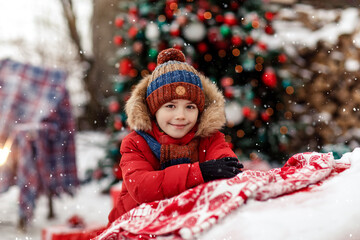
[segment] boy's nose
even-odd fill
[[[184,119],[185,117],[185,109],[178,108],[176,114],[176,119]]]

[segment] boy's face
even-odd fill
[[[174,138],[181,138],[184,136],[193,128],[197,121],[199,111],[196,105],[189,100],[181,99],[175,99],[162,105],[155,114],[156,119],[158,124],[163,131],[168,135]]]

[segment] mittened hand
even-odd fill
[[[231,178],[235,176],[242,171],[239,169],[244,167],[243,166],[240,162],[239,162],[237,158],[231,157],[227,157],[223,158],[214,160],[210,160],[199,164],[199,165],[203,178],[205,182],[218,179]]]

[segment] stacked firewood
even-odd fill
[[[293,74],[295,92],[289,96],[289,106],[300,130],[293,138],[292,144],[294,151],[304,150],[319,151],[326,145],[333,144],[342,144],[347,145],[351,149],[360,145],[360,30],[360,26],[351,33],[340,34],[337,41],[334,44],[326,41],[318,41],[315,47],[303,46],[297,46],[296,50],[297,54],[290,57],[288,69]],[[313,31],[323,27],[312,23],[313,16],[305,12],[297,13],[298,18],[291,21],[298,21],[304,26]],[[335,17],[331,21],[336,24],[339,18]]]

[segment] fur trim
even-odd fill
[[[150,80],[151,75],[148,75],[139,82],[132,91],[131,96],[126,103],[125,107],[125,111],[128,117],[127,122],[131,129],[135,130],[139,130],[148,131],[152,129],[150,114],[149,110],[146,104],[146,93],[148,84]]]
[[[202,83],[205,96],[205,107],[200,116],[198,128],[195,136],[203,137],[207,137],[211,135],[222,128],[226,122],[224,106],[225,104],[225,99],[215,84],[214,84],[207,78],[201,74],[199,74]],[[147,88],[151,75],[148,75],[139,82],[135,87],[125,106],[125,111],[128,117],[127,122],[131,129],[138,130],[148,131],[152,129],[151,119],[151,115],[146,103],[146,94]]]
[[[211,135],[215,132],[223,127],[226,122],[225,111],[225,100],[223,95],[214,83],[212,83],[209,79],[204,76],[199,74],[201,79],[205,96],[205,107],[200,117],[200,119],[197,132],[196,131],[196,136],[207,137]]]

